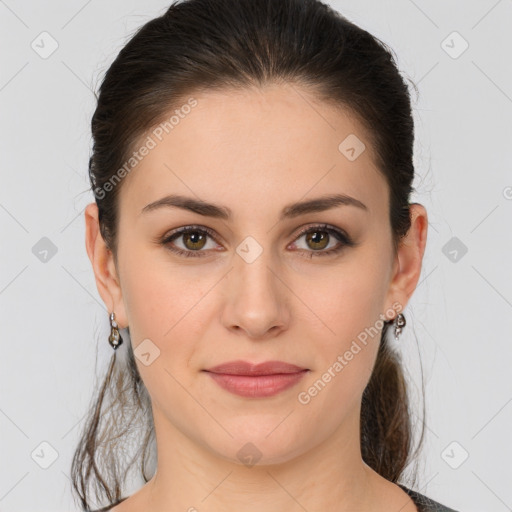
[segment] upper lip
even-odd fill
[[[207,369],[206,371],[214,373],[236,375],[243,375],[256,376],[261,375],[284,374],[297,373],[308,369],[281,361],[268,361],[258,364],[256,364],[240,360],[223,363]]]

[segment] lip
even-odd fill
[[[267,361],[262,363],[256,364],[241,360],[237,360],[220,364],[204,371],[220,374],[246,376],[255,376],[281,374],[287,374],[300,372],[308,369],[281,361]]]
[[[216,383],[224,389],[239,396],[257,398],[261,398],[273,396],[297,384],[309,370],[295,365],[280,361],[269,361],[259,364],[255,364],[240,360],[224,363],[205,370]]]

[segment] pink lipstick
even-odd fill
[[[299,382],[309,370],[301,367],[280,361],[269,361],[258,364],[253,364],[245,361],[237,360],[238,361],[227,362],[205,370],[219,386],[234,394],[245,397],[257,398],[261,398],[273,396],[293,386]]]

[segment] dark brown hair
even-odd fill
[[[376,163],[386,180],[389,192],[389,217],[395,250],[411,225],[409,201],[414,175],[413,157],[414,125],[408,88],[397,68],[393,52],[382,42],[319,0],[184,0],[173,3],[165,13],[142,26],[122,49],[106,73],[101,84],[92,123],[93,149],[89,164],[91,186],[98,206],[101,235],[117,260],[118,200],[123,181],[112,187],[112,179],[129,158],[138,141],[192,94],[214,89],[229,90],[283,83],[293,84],[315,94],[317,98],[352,112],[365,128]],[[154,431],[150,398],[137,370],[130,342],[126,341],[123,347],[114,352],[104,380],[91,404],[72,463],[73,488],[85,510],[90,510],[93,490],[97,499],[113,506],[121,500],[125,481],[130,469],[139,463],[139,474],[146,483],[154,475],[154,464],[146,467],[154,454]],[[387,480],[397,483],[412,458],[413,426],[404,373],[399,354],[389,346],[386,333],[391,323],[385,322],[373,373],[362,397],[361,414],[361,450],[364,461]],[[422,421],[421,434],[416,451],[417,455],[423,441],[424,426]],[[130,446],[134,454],[128,458]]]

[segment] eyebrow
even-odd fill
[[[202,200],[180,195],[168,195],[145,206],[141,211],[141,214],[165,207],[172,208],[172,207],[184,209],[203,216],[228,220],[232,217],[232,211],[228,207],[209,203]],[[359,208],[367,212],[369,211],[368,207],[358,199],[344,194],[332,194],[313,199],[290,204],[284,207],[280,216],[280,220],[290,219],[307,213],[322,212],[336,207],[349,205]]]

